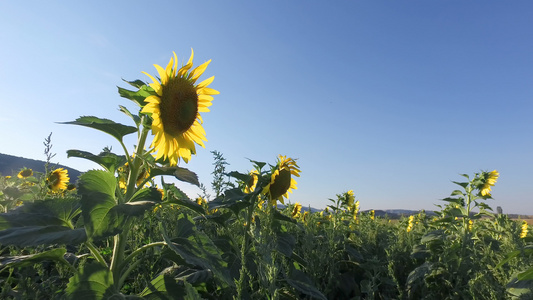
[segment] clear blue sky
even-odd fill
[[[58,124],[87,114],[126,123],[130,120],[117,110],[118,105],[136,106],[118,95],[116,86],[129,87],[120,80],[148,79],[141,71],[157,74],[152,64],[166,65],[174,50],[180,60],[188,59],[192,47],[195,52],[195,65],[213,59],[203,77],[216,76],[211,87],[220,90],[209,113],[203,115],[208,141],[186,167],[196,172],[205,185],[212,181],[212,149],[222,152],[230,164],[229,169],[244,172],[251,168],[247,158],[274,163],[278,154],[297,158],[302,172],[291,201],[320,208],[337,194],[353,189],[362,209],[433,209],[457,187],[450,181],[463,179],[458,174],[497,169],[501,176],[493,190],[492,207],[501,206],[508,213],[533,213],[533,2],[528,0],[500,1],[378,1],[372,0],[309,1],[0,1],[0,100],[2,105],[0,153],[44,160],[42,141],[51,131],[55,161],[85,171],[97,165],[77,158],[66,159],[66,149],[78,149],[98,153],[105,146],[120,148],[108,135],[83,127]],[[180,183],[181,188],[194,198],[199,190]]]

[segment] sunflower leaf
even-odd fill
[[[197,186],[201,186],[198,180],[198,176],[193,172],[185,168],[175,167],[154,167],[150,169],[150,177],[162,175],[166,175],[173,176],[179,180],[196,185]]]
[[[118,91],[120,96],[125,98],[131,100],[141,107],[145,105],[144,99],[147,97],[154,94],[154,92],[152,88],[148,86],[143,84],[142,86],[139,86],[139,90],[135,91],[131,91],[120,87],[118,87]],[[134,82],[138,84],[141,81],[136,81]]]
[[[74,121],[66,122],[58,122],[61,124],[67,124],[78,125],[87,127],[99,130],[109,134],[114,137],[121,142],[124,136],[132,133],[137,132],[137,128],[121,124],[108,119],[99,118],[94,116],[82,116]]]
[[[84,228],[72,229],[72,220],[80,214],[80,205],[78,199],[60,198],[58,199],[51,199],[41,200],[25,204],[7,213],[0,214],[0,244],[6,245],[27,246],[31,246],[57,244],[78,244],[83,242],[87,239]]]
[[[67,299],[114,299],[117,295],[116,299],[121,299],[120,294],[115,288],[114,284],[113,275],[108,268],[100,264],[93,262],[83,266],[81,270],[71,278],[65,290]]]
[[[115,170],[120,166],[124,165],[126,162],[126,157],[117,155],[108,151],[104,151],[97,155],[95,155],[89,152],[80,150],[71,149],[67,151],[67,158],[74,157],[83,158],[94,162],[98,164],[103,167],[110,172],[114,173]]]
[[[92,170],[85,173],[80,177],[78,189],[81,196],[81,206],[87,234],[92,240],[97,239],[120,233],[131,220],[135,217],[141,216],[157,202],[153,201],[143,201],[147,198],[137,198],[136,201],[117,205],[115,197],[116,183],[116,179],[112,173],[100,170]]]
[[[119,110],[128,116],[133,120],[137,127],[138,129],[141,124],[141,118],[137,115],[133,114],[125,107],[121,105],[119,105]]]
[[[52,260],[57,261],[63,263],[67,263],[63,257],[66,252],[66,248],[58,248],[35,254],[4,257],[0,257],[0,267],[21,267],[30,266],[38,262],[48,260]]]

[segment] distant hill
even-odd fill
[[[46,162],[44,161],[24,158],[0,153],[0,174],[4,176],[13,175],[19,172],[23,168],[29,168],[36,172],[44,173],[45,169],[44,167]],[[62,165],[50,163],[50,168],[62,168],[67,169],[72,183],[76,180],[82,173],[78,170]]]

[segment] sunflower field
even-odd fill
[[[152,82],[148,84],[140,80],[126,81],[133,89],[118,88],[119,94],[137,106],[135,111],[121,105],[119,110],[131,118],[131,126],[93,116],[84,116],[65,124],[84,126],[101,131],[121,143],[122,153],[114,153],[107,147],[97,154],[75,149],[68,151],[68,156],[92,161],[101,167],[85,172],[78,179],[69,178],[67,170],[51,166],[50,137],[45,141],[47,160],[44,174],[22,168],[18,173],[0,177],[0,299],[416,299],[533,299],[533,237],[530,223],[510,219],[507,215],[493,212],[488,203],[493,200],[490,193],[500,174],[495,170],[463,175],[456,188],[434,212],[420,212],[394,221],[373,211],[362,212],[352,190],[337,194],[323,210],[314,210],[289,201],[289,194],[297,190],[297,178],[303,175],[295,159],[281,155],[268,162],[250,160],[250,171],[227,171],[228,164],[221,153],[214,151],[212,196],[193,171],[183,167],[206,141],[202,115],[208,112],[217,91],[209,87],[215,77],[199,81],[210,62],[193,67],[193,56],[179,68],[175,53],[165,68],[155,64],[157,76],[146,74]],[[199,186],[205,194],[191,197],[180,189],[181,184]],[[124,144],[124,136],[137,135],[134,148]]]

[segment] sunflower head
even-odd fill
[[[32,169],[30,169],[26,168],[22,170],[18,173],[17,177],[20,178],[25,178],[29,177],[33,175],[33,173]]]
[[[273,169],[270,182],[264,189],[262,192],[269,195],[270,205],[275,205],[278,199],[284,205],[284,197],[288,199],[288,192],[292,193],[292,189],[297,189],[296,185],[297,183],[293,176],[299,177],[300,170],[294,159],[279,155],[277,165]]]
[[[500,174],[496,171],[498,170],[494,170],[490,172],[483,172],[480,176],[481,184],[479,188],[481,196],[486,196],[491,197],[491,187],[494,186]]]
[[[294,206],[291,214],[293,218],[300,216],[301,212],[302,206],[300,203],[296,202]]]
[[[50,189],[54,192],[61,190],[67,189],[69,180],[68,172],[66,169],[60,168],[51,172],[47,179],[47,184],[49,188]]]
[[[260,173],[256,170],[252,170],[249,174],[250,177],[244,188],[244,192],[247,193],[252,193],[255,189],[258,182],[259,174]]]
[[[182,158],[187,164],[192,154],[196,154],[195,143],[205,148],[204,141],[207,141],[202,124],[201,112],[208,112],[214,95],[219,94],[219,92],[207,86],[212,83],[214,76],[199,83],[197,81],[209,64],[210,60],[191,70],[193,63],[193,52],[186,64],[178,69],[178,63],[176,53],[164,69],[158,65],[154,65],[158,72],[159,80],[144,72],[154,82],[148,85],[154,89],[155,94],[150,96],[145,99],[146,104],[140,112],[151,115],[152,121],[152,133],[154,137],[151,147],[155,153],[155,158],[168,160],[171,166],[175,166]]]

